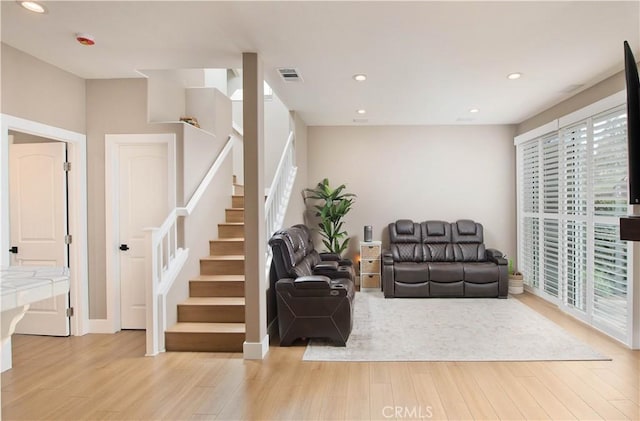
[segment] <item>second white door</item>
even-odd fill
[[[166,144],[121,144],[118,149],[118,202],[120,273],[120,287],[121,329],[144,329],[146,325],[145,284],[145,237],[144,228],[161,226],[170,209],[169,191],[168,148]]]
[[[64,241],[67,230],[66,178],[63,165],[65,161],[65,144],[61,142],[10,144],[10,212],[12,265],[23,266],[67,266],[67,246]],[[32,304],[25,316],[16,327],[16,333],[40,335],[69,336],[70,332],[68,309],[69,305],[69,293]]]

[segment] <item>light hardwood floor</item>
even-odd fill
[[[632,351],[566,315],[538,298],[526,294],[518,298],[612,359],[612,361],[580,362],[396,362],[357,363],[301,361],[304,345],[282,348],[273,345],[265,361],[243,361],[241,354],[166,353],[154,358],[143,357],[145,347],[143,331],[126,331],[113,335],[88,335],[81,337],[61,338],[14,336],[14,368],[2,374],[2,415],[4,420],[22,419],[39,420],[112,419],[286,420],[451,419],[564,420],[573,419],[640,420],[640,352]]]

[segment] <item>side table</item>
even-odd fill
[[[369,242],[360,242],[360,290],[380,290],[381,286],[381,241],[371,241]]]

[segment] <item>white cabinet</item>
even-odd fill
[[[381,290],[381,241],[372,241],[370,242],[360,242],[360,286],[361,290]]]

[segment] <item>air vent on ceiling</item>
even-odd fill
[[[284,81],[291,82],[299,82],[303,80],[301,76],[300,75],[298,70],[294,68],[278,68],[278,71],[281,77]]]
[[[354,118],[353,121],[355,123],[364,123],[368,122],[368,119],[366,118]]]

